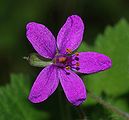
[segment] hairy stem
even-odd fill
[[[85,112],[81,106],[80,106],[76,108],[79,114],[80,119],[78,120],[88,120],[86,115]]]
[[[61,120],[65,120],[65,116],[63,106],[62,101],[62,97],[60,88],[58,88],[58,95],[59,103],[59,107],[61,115]]]
[[[59,104],[61,116],[61,120],[72,120],[71,112],[70,107],[67,101],[65,101],[65,104],[63,99],[62,96],[63,98],[62,93],[62,91],[59,86],[58,91]]]
[[[109,103],[108,103],[102,99],[102,98],[97,96],[90,92],[89,91],[88,95],[95,100],[100,104],[104,106],[106,108],[115,113],[128,120],[129,120],[129,114],[120,110],[120,109],[114,106],[113,106]]]

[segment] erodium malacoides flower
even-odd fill
[[[27,24],[26,28],[27,30],[26,35],[33,47],[37,52],[40,56],[47,58],[52,60],[52,64],[49,65],[44,68],[39,74],[31,89],[30,95],[29,96],[29,100],[34,103],[38,103],[43,101],[47,99],[56,89],[59,83],[60,82],[66,96],[69,102],[76,106],[80,105],[85,100],[87,96],[86,93],[86,89],[84,84],[80,77],[76,74],[78,72],[88,74],[94,73],[105,70],[111,67],[111,59],[108,57],[102,54],[95,52],[77,52],[72,54],[72,52],[78,48],[82,41],[84,29],[84,25],[82,20],[79,16],[75,15],[71,15],[73,16],[68,17],[65,23],[60,30],[58,34],[56,40],[55,38],[48,28],[41,24],[35,22],[31,22]]]

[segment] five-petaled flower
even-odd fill
[[[38,103],[43,101],[47,99],[56,89],[60,81],[61,84],[67,98],[69,102],[76,106],[80,105],[86,98],[86,89],[84,84],[80,77],[73,71],[77,72],[89,74],[94,73],[105,70],[111,67],[111,59],[108,57],[102,54],[95,52],[80,52],[72,54],[71,54],[74,50],[78,48],[82,40],[84,30],[84,26],[83,22],[80,17],[76,15],[73,15],[69,17],[68,18],[63,26],[60,30],[57,36],[57,40],[56,42],[55,38],[48,28],[41,24],[35,22],[31,22],[27,24],[26,29],[27,29],[27,33],[26,34],[28,39],[34,48],[38,53],[41,56],[46,58],[51,59],[53,64],[51,64],[45,67],[39,74],[35,82],[34,83],[29,96],[29,100],[34,103]]]

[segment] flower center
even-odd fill
[[[72,57],[71,56],[63,55],[58,55],[53,59],[53,63],[59,67],[66,68],[64,67],[71,66],[72,61]]]
[[[53,63],[57,66],[61,68],[65,68],[65,70],[68,70],[73,69],[78,71],[80,68],[79,67],[80,65],[79,60],[79,56],[78,58],[79,54],[80,53],[76,53],[73,55],[71,55],[72,51],[70,49],[66,49],[66,52],[69,54],[65,55],[56,55],[54,59],[53,58]]]

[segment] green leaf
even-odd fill
[[[100,35],[97,37],[95,46],[94,51],[102,53],[108,56],[112,59],[112,68],[108,70],[102,72],[87,76],[84,76],[84,79],[86,79],[86,83],[88,90],[90,90],[98,95],[100,95],[103,93],[107,94],[105,95],[117,96],[121,95],[129,91],[129,45],[129,24],[126,20],[122,19],[120,22],[119,21],[115,27],[107,27],[103,35]]]
[[[11,75],[11,84],[9,84],[4,87],[0,87],[0,120],[39,120],[44,119],[46,120],[47,116],[48,115],[44,112],[42,112],[33,108],[32,104],[30,103],[29,102],[27,98],[29,92],[30,84],[30,80],[26,77],[20,74],[21,75]]]

